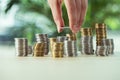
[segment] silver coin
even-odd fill
[[[65,40],[64,43],[64,51],[65,55],[69,57],[76,56],[77,56],[77,52],[76,41],[71,41]]]
[[[81,36],[80,43],[80,50],[82,54],[90,55],[94,54],[93,49],[93,37],[91,36]]]
[[[28,54],[28,40],[25,38],[16,38],[14,39],[15,41],[15,47],[16,55],[19,56],[27,56]]]
[[[108,56],[108,47],[106,46],[97,46],[96,48],[96,52],[95,52],[97,56]]]
[[[64,36],[57,36],[57,42],[65,42],[63,41],[68,40],[68,37]]]

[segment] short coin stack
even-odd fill
[[[92,30],[91,28],[81,28],[81,34],[80,47],[81,47],[80,50],[81,48],[81,53],[84,54],[90,55],[94,54],[93,49],[93,43]]]
[[[63,57],[64,52],[63,47],[64,43],[63,45],[63,42],[54,42],[52,46],[52,56],[55,58],[59,58]]]
[[[108,54],[113,54],[114,52],[114,44],[113,39],[103,39],[102,41],[102,45],[105,46],[109,47],[108,48]]]
[[[97,56],[108,56],[108,47],[106,46],[97,46],[96,48],[96,52],[95,52]]]
[[[48,48],[49,44],[48,35],[46,34],[36,34],[36,39],[37,43],[44,43],[44,54],[47,55],[48,55],[49,50],[49,46]]]
[[[96,34],[96,55],[99,56],[97,55],[104,56],[108,56],[108,47],[104,41],[105,40],[102,40],[107,38],[106,27],[107,26],[103,23],[97,23],[95,24]]]
[[[77,56],[77,52],[76,41],[74,41],[70,40],[72,41],[66,40],[64,42],[64,54],[69,57]]]
[[[16,55],[19,56],[27,56],[28,54],[28,40],[25,38],[15,38],[15,43]]]
[[[44,56],[45,50],[44,51],[45,45],[45,43],[39,43],[41,42],[37,43],[34,45],[33,52],[33,56],[35,57],[39,57]]]

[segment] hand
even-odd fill
[[[88,2],[88,0],[64,0],[67,11],[69,20],[69,24],[70,28],[71,29],[73,33],[77,33],[80,29],[80,27],[82,24],[84,20],[84,18],[86,14]],[[50,6],[54,20],[57,26],[58,32],[62,32],[64,25],[64,21],[62,17],[62,12],[61,8],[62,2],[63,0],[48,0],[48,2]]]

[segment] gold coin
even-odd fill
[[[106,24],[102,23],[96,23],[95,26],[95,28],[106,28]]]

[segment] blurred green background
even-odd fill
[[[0,44],[6,44],[13,45],[15,36],[16,37],[25,37],[29,39],[29,43],[31,46],[35,40],[35,34],[38,33],[45,33],[49,34],[49,37],[54,37],[60,35],[65,35],[65,33],[69,33],[70,31],[71,30],[66,30],[61,33],[58,33],[54,22],[52,16],[51,11],[47,2],[47,0],[0,0]],[[94,24],[97,23],[103,23],[107,24],[107,28],[110,30],[120,30],[120,10],[120,0],[89,0],[88,7],[87,16],[86,14],[85,20],[82,26],[83,27],[90,27],[94,28]],[[63,16],[65,23],[66,26],[70,26],[68,24],[68,18],[66,10],[64,3],[62,7],[63,12]],[[79,33],[78,36],[80,35]]]

